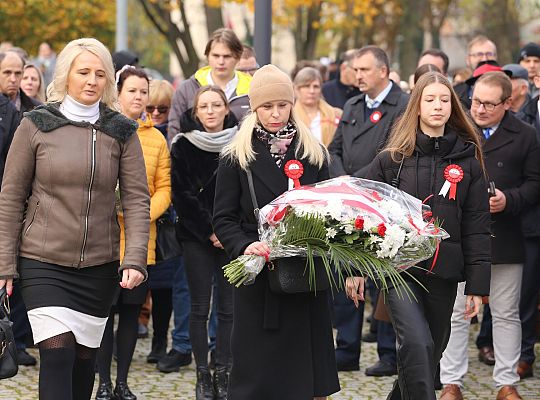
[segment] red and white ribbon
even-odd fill
[[[371,114],[370,119],[370,121],[375,124],[379,122],[382,117],[382,113],[379,111],[375,111]]]
[[[446,167],[444,171],[445,182],[440,190],[439,195],[441,195],[445,198],[449,191],[449,199],[454,200],[456,199],[457,188],[457,184],[463,179],[463,169],[459,165],[455,164],[451,164]]]
[[[304,170],[303,166],[301,162],[297,160],[289,160],[285,165],[284,170],[285,174],[289,179],[289,190],[293,188],[300,188],[300,178],[303,174]]]

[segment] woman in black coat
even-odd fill
[[[266,270],[262,270],[251,286],[242,286],[234,290],[234,303],[232,345],[233,363],[229,384],[229,400],[308,400],[325,397],[340,390],[334,353],[328,292],[319,290],[316,295],[309,293],[282,295],[270,291]],[[256,72],[250,86],[249,94],[252,113],[245,119],[237,136],[224,151],[218,171],[214,212],[214,229],[218,238],[231,258],[244,254],[268,255],[270,250],[267,244],[259,241],[253,203],[249,191],[246,169],[251,169],[258,206],[262,207],[288,189],[288,179],[283,169],[288,160],[298,159],[305,169],[299,182],[304,185],[328,179],[327,152],[302,123],[298,123],[291,111],[294,98],[292,84],[288,76],[272,65],[267,65]]]
[[[394,287],[383,293],[396,334],[398,346],[398,378],[388,399],[412,399],[435,400],[434,378],[437,365],[449,339],[451,318],[458,282],[466,280],[466,296],[465,318],[469,319],[478,314],[482,296],[489,294],[490,271],[490,218],[487,188],[479,139],[471,122],[464,112],[455,93],[447,79],[438,72],[428,72],[419,79],[413,91],[405,113],[393,130],[387,148],[376,157],[371,166],[368,178],[391,184],[423,201],[431,207],[432,217],[439,221],[450,237],[440,243],[437,257],[423,262],[408,271],[412,277],[406,277],[407,284],[416,297],[416,301],[400,297]],[[347,278],[347,294],[357,302],[363,289],[362,278]]]
[[[230,354],[230,338],[232,323],[232,288],[225,279],[222,268],[227,262],[227,256],[215,234],[212,224],[213,204],[219,155],[224,146],[229,143],[236,133],[238,121],[230,111],[225,94],[218,86],[200,87],[195,96],[193,108],[185,112],[182,117],[182,128],[185,132],[178,135],[172,140],[171,154],[172,166],[171,176],[173,204],[178,215],[177,236],[183,243],[185,265],[191,301],[189,332],[197,369],[196,400],[226,400],[228,373]],[[208,369],[208,334],[207,329],[214,279],[217,284],[217,303],[218,319],[216,343],[216,367],[213,383]]]

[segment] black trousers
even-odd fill
[[[397,349],[398,378],[387,400],[436,400],[434,385],[434,379],[437,366],[448,342],[450,331],[450,322],[457,289],[457,282],[451,282],[425,275],[421,272],[415,275],[427,289],[427,291],[411,279],[406,281],[417,300],[401,297],[394,287],[385,292],[389,313],[396,333]]]
[[[522,278],[520,305],[520,315],[522,326],[522,339],[520,360],[524,361],[532,365],[535,360],[535,354],[534,349],[536,338],[536,322],[538,310],[538,298],[540,287],[540,237],[525,237],[525,254],[526,254]]]
[[[207,328],[210,310],[214,276],[218,287],[217,320],[218,318],[216,341],[216,366],[229,366],[231,355],[230,345],[233,313],[232,298],[233,289],[224,276],[222,268],[228,261],[225,251],[214,247],[210,241],[203,243],[192,241],[183,241],[184,251],[184,260],[191,301],[191,310],[189,324],[189,330],[193,353],[197,366],[207,366],[207,361],[209,348],[208,343],[208,332]]]

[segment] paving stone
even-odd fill
[[[190,366],[181,368],[179,373],[164,374],[156,370],[155,365],[146,363],[146,356],[150,349],[151,339],[139,339],[129,374],[128,384],[139,400],[161,399],[170,400],[183,400],[194,399],[194,391],[196,378],[194,361]],[[342,389],[339,393],[331,396],[331,400],[384,400],[392,387],[394,377],[373,378],[365,376],[364,369],[377,361],[376,344],[372,343],[362,343],[361,370],[353,372],[341,372],[339,376]],[[479,362],[477,358],[477,351],[474,345],[474,340],[478,331],[478,324],[471,329],[469,345],[469,370],[464,383],[465,388],[463,392],[465,399],[484,400],[494,400],[497,392],[492,379],[492,368]],[[0,400],[36,400],[38,396],[38,383],[39,367],[21,367],[18,375],[14,378],[3,380],[0,385]],[[535,372],[537,376],[521,381],[518,385],[519,392],[526,400],[536,400],[540,398],[540,362],[536,361]],[[535,348],[538,361],[540,358],[540,343]],[[35,349],[28,349],[29,353],[37,357],[39,352]],[[113,362],[112,370],[114,379],[116,363]]]

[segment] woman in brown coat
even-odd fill
[[[12,291],[13,278],[19,278],[35,341],[39,345],[40,363],[39,399],[89,399],[93,388],[95,358],[119,280],[122,288],[133,289],[146,279],[147,246],[149,237],[149,193],[144,174],[145,168],[136,124],[112,109],[117,100],[112,59],[106,47],[95,39],[79,39],[69,43],[58,57],[49,103],[27,113],[16,133],[7,159],[0,199],[0,288],[6,286],[9,295]],[[120,230],[116,219],[115,192],[117,181],[120,185],[127,234],[125,255],[121,266],[118,260]]]

